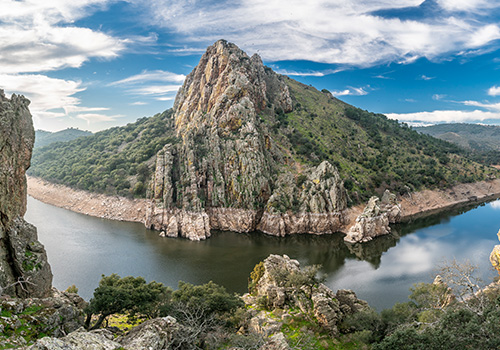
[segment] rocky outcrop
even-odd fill
[[[11,100],[5,97],[3,90],[0,90],[0,230],[0,282],[1,294],[23,297],[42,297],[48,295],[51,290],[52,275],[43,245],[37,241],[36,228],[23,220],[26,209],[26,178],[25,173],[30,164],[31,154],[34,141],[34,132],[31,115],[28,109],[29,101],[22,96],[12,95]]]
[[[248,56],[233,44],[220,40],[208,48],[197,66],[187,77],[176,98],[173,114],[175,129],[179,142],[165,145],[158,153],[150,194],[152,200],[146,216],[146,226],[163,231],[165,236],[174,237],[178,236],[196,240],[209,238],[211,229],[227,229],[240,232],[246,232],[258,229],[269,234],[281,236],[296,233],[330,233],[338,231],[341,225],[340,212],[347,207],[347,195],[337,169],[326,161],[315,167],[304,170],[300,176],[305,180],[299,185],[296,180],[297,175],[283,165],[289,157],[274,141],[264,119],[274,120],[278,114],[292,111],[292,101],[288,87],[283,77],[264,66],[258,55]]]
[[[286,256],[270,255],[262,264],[257,266],[252,275],[252,281],[253,285],[251,294],[246,294],[243,298],[245,303],[252,306],[249,312],[253,314],[249,323],[251,331],[258,332],[268,336],[277,332],[281,329],[282,321],[290,317],[297,310],[306,315],[313,315],[319,325],[333,335],[338,333],[338,326],[348,315],[369,309],[368,304],[356,297],[355,293],[349,290],[340,290],[335,293],[325,285],[316,281],[313,270],[301,270],[299,262]],[[276,317],[277,310],[282,310],[280,319],[274,319],[267,310],[257,310],[263,301]]]
[[[391,231],[389,224],[397,222],[401,214],[401,207],[397,201],[395,195],[386,190],[381,201],[375,196],[371,197],[362,214],[357,217],[354,225],[349,230],[344,238],[345,242],[354,243],[367,242],[378,236],[389,234]]]
[[[30,298],[24,299],[4,297],[0,300],[0,307],[2,311],[2,316],[0,319],[0,348],[20,347],[26,345],[27,339],[34,339],[47,335],[55,337],[61,337],[76,330],[82,326],[84,322],[84,314],[83,309],[87,303],[76,294],[63,292],[53,289],[51,297],[43,298]]]
[[[61,338],[55,338],[47,337],[39,340],[27,349],[34,350],[132,350],[144,349],[153,350],[161,350],[172,349],[172,343],[174,335],[177,330],[177,325],[176,320],[172,317],[168,316],[166,317],[149,320],[134,328],[130,332],[123,336],[116,338],[111,331],[104,329],[100,329],[88,332],[81,328]]]
[[[500,245],[495,245],[495,246],[492,251],[489,258],[492,265],[497,271],[500,275]],[[498,239],[500,240],[500,229],[499,232],[497,234]]]

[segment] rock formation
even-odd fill
[[[495,245],[495,246],[490,255],[490,258],[489,258],[492,265],[497,271],[500,275],[500,245]],[[500,240],[500,229],[499,232],[497,234],[498,239]]]
[[[22,96],[12,95],[11,100],[5,97],[3,90],[0,90],[0,282],[1,294],[23,297],[42,297],[48,295],[51,290],[52,275],[43,245],[37,241],[37,235],[35,227],[24,221],[23,217],[26,210],[26,180],[25,173],[30,164],[31,154],[34,141],[34,132],[31,115],[28,109],[29,101]]]
[[[262,119],[275,117],[276,113],[292,111],[292,100],[285,79],[264,66],[258,55],[248,56],[233,44],[221,40],[208,48],[195,69],[189,74],[177,95],[174,107],[174,123],[179,142],[175,144],[168,144],[157,154],[156,165],[151,191],[152,202],[147,214],[146,226],[164,231],[166,236],[180,236],[195,240],[204,239],[210,236],[210,229],[220,229],[246,232],[258,229],[269,234],[282,236],[293,233],[331,233],[337,231],[341,224],[341,211],[347,207],[347,196],[337,169],[326,161],[315,168],[305,169],[303,175],[307,180],[299,186],[295,180],[296,175],[283,165],[289,157],[273,139]]]
[[[281,321],[291,316],[292,310],[299,310],[304,314],[313,314],[318,324],[334,336],[338,334],[338,326],[346,316],[369,309],[368,303],[357,298],[354,292],[347,290],[340,290],[335,293],[322,283],[316,283],[313,276],[306,277],[308,273],[304,274],[305,271],[300,269],[299,261],[291,259],[287,256],[271,255],[252,272],[252,294],[247,294],[242,297],[248,305],[252,305],[249,312],[253,313],[249,326],[254,331],[268,336],[275,333],[281,329]],[[262,303],[263,299],[270,310],[284,310],[280,320],[273,319],[266,311],[259,311],[257,304]],[[294,285],[296,280],[300,285]]]
[[[371,197],[362,214],[357,217],[354,225],[349,230],[347,234],[344,238],[345,241],[351,243],[367,242],[378,236],[388,234],[392,231],[388,224],[397,222],[401,214],[401,206],[397,201],[395,195],[386,190],[381,201],[375,196]]]

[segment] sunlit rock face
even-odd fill
[[[174,107],[174,123],[179,142],[175,144],[168,144],[157,154],[155,171],[150,192],[152,199],[145,226],[163,231],[165,236],[179,236],[195,240],[205,239],[210,236],[210,229],[220,229],[247,232],[258,229],[269,234],[282,236],[294,233],[330,233],[338,231],[342,223],[340,212],[347,207],[347,195],[337,169],[326,161],[315,167],[304,169],[305,181],[297,186],[296,174],[285,166],[286,151],[277,144],[262,119],[266,116],[292,111],[292,98],[284,78],[263,65],[259,55],[249,56],[233,44],[220,40],[208,48],[195,69],[189,74],[177,95]]]
[[[29,101],[22,96],[12,95],[11,99],[7,98],[0,89],[0,284],[1,292],[12,296],[29,297],[41,297],[49,294],[51,289],[52,276],[43,245],[37,239],[36,227],[24,221],[23,217],[26,211],[26,202],[27,198],[25,173],[30,164],[31,154],[35,138],[31,115],[28,108]]]

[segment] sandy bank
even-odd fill
[[[425,190],[401,197],[402,215],[401,221],[407,221],[416,218],[431,215],[440,211],[463,206],[474,203],[480,203],[499,198],[500,196],[500,179],[478,182],[476,183],[460,184],[444,190]]]
[[[40,201],[77,212],[93,216],[115,220],[139,222],[144,223],[146,214],[147,200],[143,199],[129,199],[121,197],[90,193],[86,191],[76,190],[60,185],[56,185],[37,178],[28,177],[28,194]],[[474,203],[478,203],[498,198],[500,197],[500,178],[495,180],[466,184],[460,184],[446,190],[426,190],[405,195],[400,198],[402,210],[401,222],[408,221],[416,218],[434,214],[441,211]],[[360,205],[349,209],[344,212],[346,225],[342,231],[347,232],[348,228],[354,223],[357,216],[363,211],[364,205]]]
[[[56,185],[48,182],[41,179],[28,176],[28,195],[45,203],[70,210],[76,212],[92,216],[115,220],[137,222],[143,223],[145,219],[146,209],[146,200],[142,199],[131,199],[115,196],[110,196],[92,193],[85,191],[72,189],[62,185]]]

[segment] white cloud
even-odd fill
[[[428,112],[404,113],[405,114],[389,113],[385,115],[389,118],[401,121],[421,122],[428,123],[444,122],[448,123],[457,122],[464,122],[481,121],[495,119],[500,119],[500,112],[496,113],[492,112],[477,110],[472,111],[452,110],[438,110],[434,111]]]
[[[499,209],[500,211],[500,200],[496,200],[498,201],[491,202],[490,205],[491,207],[495,209]]]
[[[173,73],[168,71],[156,70],[152,71],[144,70],[142,73],[135,75],[129,77],[109,84],[110,86],[121,85],[126,85],[139,84],[152,81],[156,81],[181,83],[185,80],[186,76],[182,74]]]
[[[108,115],[92,113],[87,113],[83,114],[79,114],[75,116],[78,118],[86,121],[88,125],[95,123],[106,122],[111,122],[115,121],[120,118],[125,117],[122,115]]]
[[[434,94],[432,97],[432,99],[437,100],[437,101],[441,100],[447,96],[446,94]]]
[[[498,86],[492,86],[492,87],[488,89],[488,95],[493,96],[499,96],[500,94],[500,87]]]
[[[422,0],[392,2],[384,0],[286,0],[243,0],[236,2],[223,1],[217,3],[196,1],[172,0],[167,7],[163,0],[142,1],[142,6],[150,9],[147,21],[184,35],[186,41],[203,45],[222,38],[233,41],[248,52],[257,52],[266,60],[271,61],[303,59],[326,63],[368,66],[384,62],[410,63],[421,57],[436,59],[445,54],[462,53],[487,45],[500,38],[500,27],[487,16],[478,20],[464,14],[464,10],[472,10],[479,14],[481,9],[489,9],[500,4],[492,5],[486,1],[444,0],[439,2],[446,11],[435,17],[430,16],[421,20],[401,20],[397,18],[385,18],[370,14],[374,11],[398,7],[419,6]]]
[[[128,105],[134,106],[138,106],[147,105],[147,103],[146,102],[138,101],[136,102],[131,103]]]
[[[500,103],[484,103],[476,101],[462,101],[461,103],[465,104],[463,105],[478,107],[483,108],[488,110],[500,112]]]
[[[30,106],[30,110],[34,120],[35,127],[37,128],[44,124],[45,121],[60,118],[69,118],[76,114],[77,118],[86,120],[88,124],[96,122],[109,121],[116,120],[117,116],[108,116],[103,114],[89,113],[87,112],[99,112],[108,111],[110,108],[102,107],[90,107],[82,106],[80,98],[76,97],[76,94],[85,90],[81,82],[77,81],[67,80],[52,78],[39,74],[0,74],[0,88],[5,90],[8,94],[13,93],[25,95],[31,101]]]
[[[60,69],[68,67],[79,67],[90,58],[109,59],[116,57],[125,49],[129,41],[116,38],[108,34],[81,27],[73,26],[74,22],[99,8],[105,7],[110,1],[102,0],[64,1],[63,0],[47,1],[28,0],[24,1],[2,0],[0,15],[0,73],[10,74],[32,72],[40,72]]]
[[[44,75],[36,74],[16,75],[0,73],[0,87],[10,93],[16,93],[25,95],[31,102],[30,109],[33,115],[54,110],[68,108],[77,108],[81,101],[73,95],[85,90],[80,81],[76,81],[51,78]]]
[[[498,7],[498,4],[495,5],[495,1],[490,2],[486,0],[437,0],[438,3],[445,9],[449,11],[469,11],[476,12],[491,8]]]
[[[348,89],[336,91],[331,91],[332,95],[335,96],[344,96],[348,95],[359,96],[363,96],[368,94],[369,93],[365,90],[370,87],[359,87],[358,88],[354,87],[349,87]]]
[[[436,77],[429,77],[425,75],[421,75],[419,78],[419,79],[429,81],[427,80],[431,80],[435,78]]]
[[[180,84],[185,80],[186,76],[182,74],[178,74],[166,71],[158,70],[150,71],[146,70],[138,74],[110,83],[109,86],[120,86],[125,88],[128,93],[141,96],[149,96],[159,101],[169,101],[174,99],[176,93],[182,85]]]

